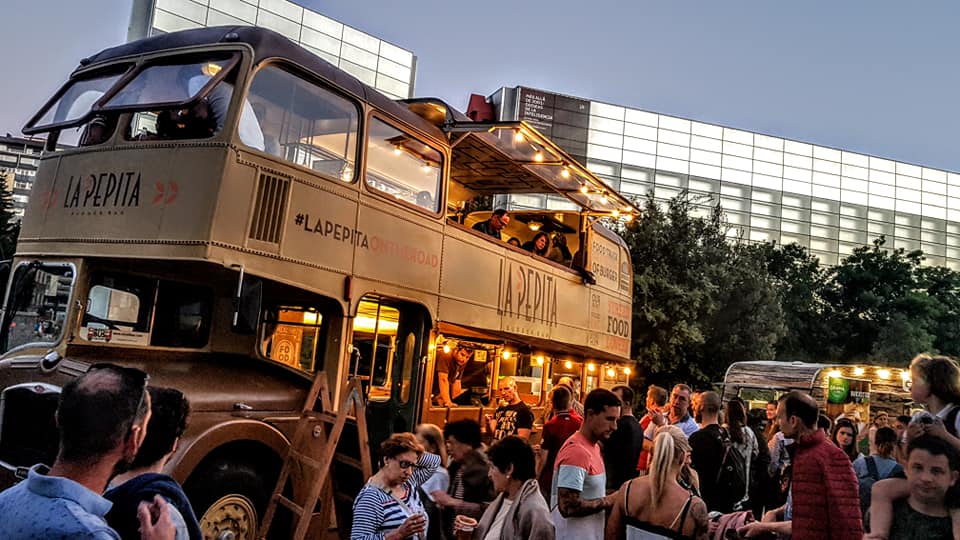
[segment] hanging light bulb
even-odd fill
[[[624,367],[623,370],[624,374],[628,376],[631,375],[632,371],[629,367]]]
[[[606,193],[603,193],[600,198],[600,202],[603,204],[607,204],[609,201],[609,200]]]
[[[614,209],[611,213],[612,217],[614,218],[618,218],[620,217],[620,213],[619,210]]]
[[[596,367],[593,363],[589,363],[587,366],[587,370],[590,372],[594,372],[596,368]]]
[[[514,137],[514,141],[518,143],[522,143],[525,139],[525,138],[521,129],[515,129]]]
[[[511,356],[511,352],[506,350],[504,350],[501,355],[503,360],[509,360]]]
[[[634,218],[633,214],[628,213],[628,214],[624,216],[624,220],[627,222],[631,222]]]
[[[398,156],[402,154],[402,150],[400,146],[398,145],[397,144],[394,148],[393,153]]]
[[[589,190],[588,186],[586,185],[581,185],[579,189],[580,193],[585,194],[587,194]]]
[[[535,162],[543,162],[544,160],[543,152],[538,149],[535,154],[533,158]]]
[[[445,354],[449,354],[451,352],[451,348],[450,345],[445,343],[442,348],[442,349]]]
[[[565,361],[564,366],[564,368],[569,370],[572,369],[573,365],[572,362],[568,360],[569,361]]]
[[[566,179],[570,177],[570,173],[569,168],[565,165],[564,165],[561,171],[561,176]]]
[[[855,367],[854,370],[854,375],[858,376],[862,376],[863,375],[865,371],[863,367]]]
[[[890,377],[890,371],[887,369],[878,369],[877,371],[877,375],[882,379],[889,379]]]
[[[616,375],[615,370],[612,368],[608,368],[606,373],[609,378],[614,378]]]
[[[540,366],[542,366],[544,363],[544,358],[542,355],[538,355],[536,358],[536,363]]]

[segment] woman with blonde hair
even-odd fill
[[[706,504],[681,484],[679,479],[688,459],[691,448],[685,435],[677,426],[669,425],[657,428],[648,475],[626,482],[617,493],[605,533],[606,540],[641,540],[692,539],[700,540],[708,538],[708,519]]]

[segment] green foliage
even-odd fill
[[[633,338],[633,354],[648,381],[663,384],[682,381],[702,387],[720,380],[731,362],[774,358],[786,361],[839,362],[869,362],[904,367],[919,351],[960,355],[960,273],[944,267],[923,266],[923,253],[885,248],[885,238],[879,237],[869,246],[860,247],[834,267],[824,267],[803,246],[747,243],[732,233],[719,206],[710,206],[711,201],[682,193],[665,204],[647,196],[642,216],[620,230],[630,250],[635,268]]]
[[[12,258],[15,252],[16,244],[20,229],[20,221],[13,212],[13,204],[12,193],[7,181],[7,177],[1,169],[0,172],[0,260]]]
[[[738,241],[727,242],[728,228],[721,209],[717,206],[710,208],[705,217],[693,216],[695,208],[703,208],[704,199],[693,199],[683,192],[661,208],[650,195],[646,200],[642,216],[625,227],[622,234],[630,249],[635,269],[633,339],[633,352],[650,380],[665,383],[682,380],[702,384],[721,380],[730,358],[743,359],[772,356],[775,344],[783,331],[779,299],[771,281],[751,252],[740,248]]]

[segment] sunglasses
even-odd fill
[[[99,370],[107,370],[112,372],[118,374],[126,387],[139,388],[141,391],[136,410],[138,413],[143,406],[147,395],[147,388],[149,381],[149,375],[145,372],[139,369],[126,367],[108,363],[98,363],[90,366],[88,373]]]

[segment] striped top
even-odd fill
[[[353,508],[353,520],[350,540],[383,540],[385,535],[399,528],[410,515],[391,494],[369,483],[361,489],[355,500]],[[411,476],[403,485],[404,493],[401,498],[410,511],[423,514],[427,517],[422,505],[417,488],[431,477],[440,465],[440,456],[425,452],[421,456]]]

